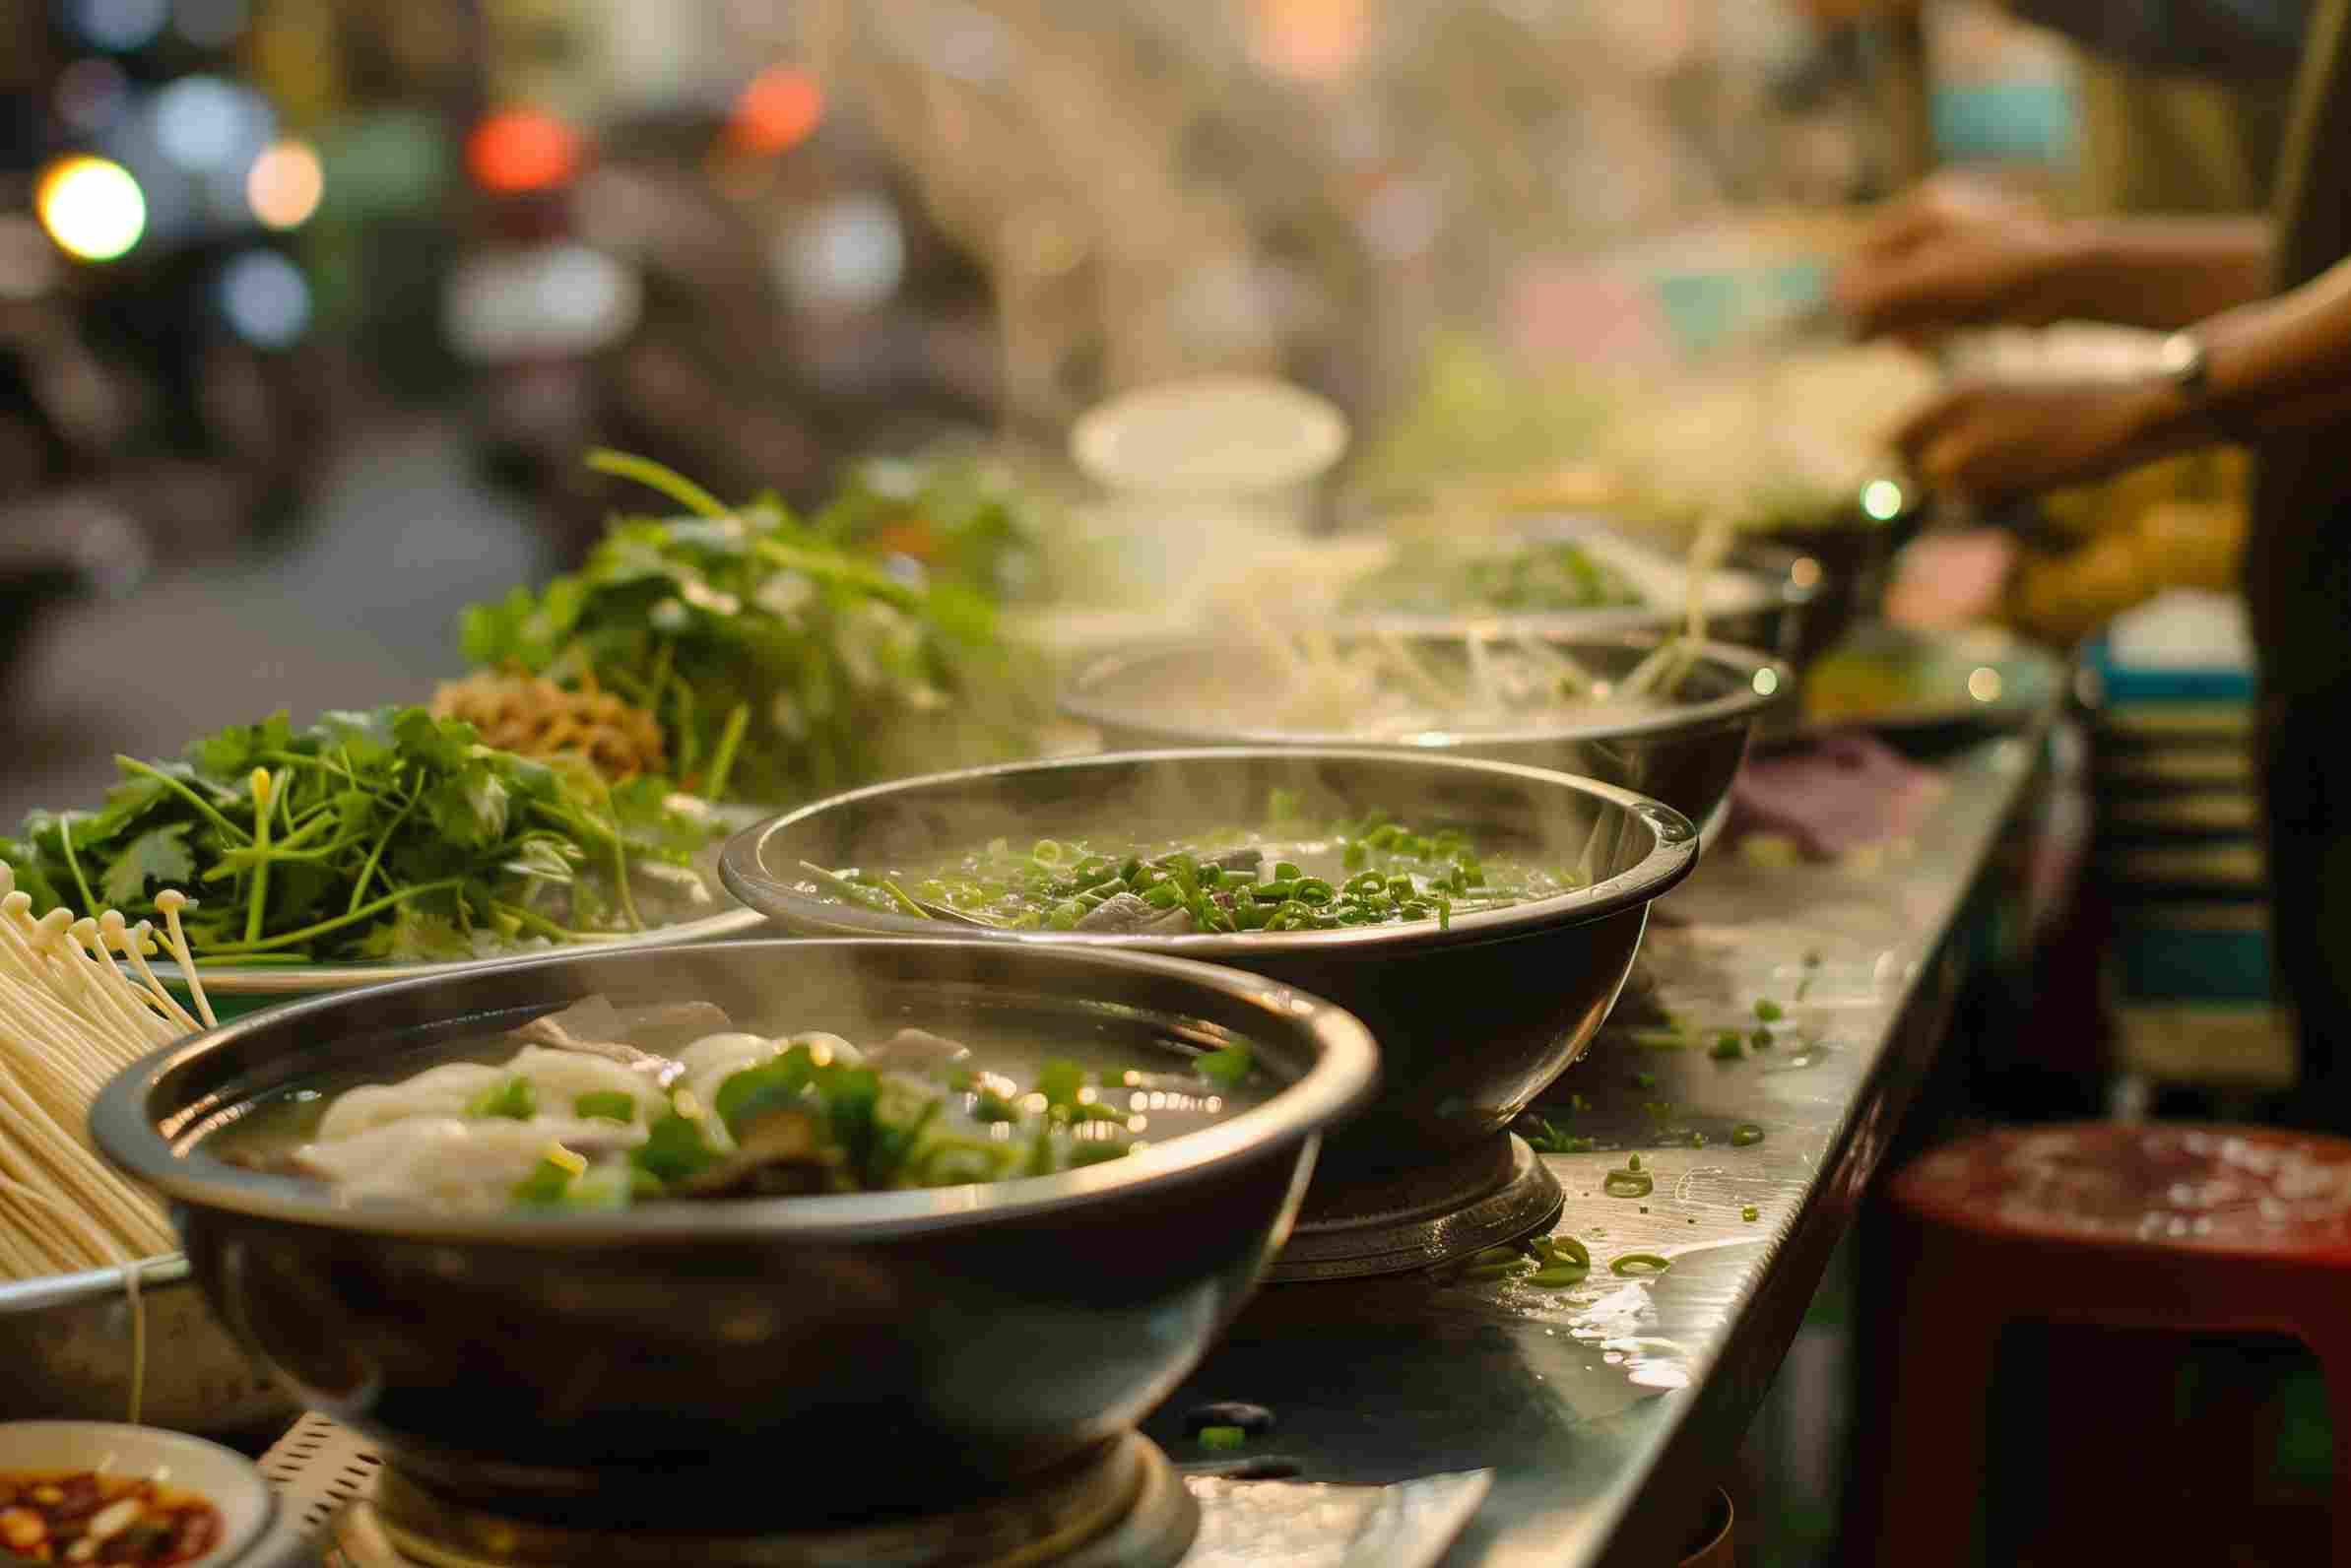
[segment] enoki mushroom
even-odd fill
[[[167,928],[160,937],[147,921],[131,927],[117,911],[77,920],[61,908],[35,920],[9,865],[0,861],[0,1279],[20,1280],[108,1267],[120,1270],[132,1310],[131,1422],[139,1420],[145,1366],[145,1319],[138,1287],[142,1263],[176,1249],[176,1240],[155,1199],[112,1170],[93,1146],[85,1125],[90,1105],[108,1078],[156,1049],[216,1020],[196,975],[178,916],[191,901],[174,888],[155,900]],[[179,963],[198,1013],[193,1015],[163,987],[147,960],[159,947]]]

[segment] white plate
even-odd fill
[[[232,1451],[195,1437],[155,1428],[113,1423],[67,1421],[0,1422],[0,1470],[83,1470],[147,1477],[200,1494],[220,1510],[223,1536],[214,1548],[187,1568],[229,1568],[246,1555],[272,1522],[276,1497],[254,1465]]]

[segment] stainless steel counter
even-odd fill
[[[1520,1282],[1450,1283],[1428,1278],[1271,1287],[1146,1428],[1180,1463],[1213,1460],[1185,1435],[1184,1413],[1203,1401],[1243,1400],[1271,1407],[1277,1425],[1246,1454],[1311,1480],[1370,1482],[1491,1467],[1494,1488],[1446,1562],[1461,1565],[1671,1564],[1708,1489],[1723,1476],[1945,1031],[1963,977],[1991,935],[1992,869],[2008,847],[2047,740],[2041,729],[1984,741],[1936,762],[1942,793],[1916,843],[1867,862],[1770,867],[1719,853],[1657,908],[1640,966],[1651,1009],[1628,999],[1617,1017],[1659,1009],[1677,1017],[1680,1032],[1615,1020],[1538,1107],[1562,1132],[1598,1141],[1592,1151],[1546,1155],[1570,1196],[1560,1230],[1587,1243],[1596,1267],[1580,1286],[1547,1290]],[[1724,1030],[1754,1031],[1759,999],[1783,1010],[1769,1047],[1727,1062],[1710,1050]],[[1608,1196],[1602,1179],[1637,1150],[1655,1191],[1639,1199]],[[1631,1252],[1671,1259],[1660,1275],[1619,1276],[1608,1264]],[[1747,1122],[1762,1141],[1734,1146],[1732,1130]]]

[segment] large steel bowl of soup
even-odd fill
[[[1523,763],[1612,784],[1663,802],[1695,821],[1710,839],[1728,815],[1729,793],[1760,721],[1794,696],[1796,685],[1790,667],[1766,655],[1717,642],[1664,646],[1655,632],[1576,634],[1463,621],[1446,631],[1331,633],[1273,647],[1261,638],[1198,639],[1140,647],[1100,658],[1074,678],[1062,699],[1065,714],[1095,729],[1108,751],[1173,747],[1379,747]]]
[[[306,1001],[235,1021],[156,1054],[106,1086],[91,1124],[107,1156],[167,1197],[199,1284],[223,1320],[295,1396],[370,1436],[409,1487],[446,1509],[561,1526],[770,1535],[995,1497],[1115,1442],[1195,1364],[1255,1284],[1291,1223],[1323,1132],[1366,1098],[1377,1073],[1369,1034],[1339,1009],[1280,982],[1157,954],[955,941],[749,942],[671,950],[563,954]]]
[[[1427,1266],[1525,1231],[1556,1214],[1560,1195],[1506,1128],[1584,1050],[1632,969],[1650,904],[1687,875],[1698,855],[1694,825],[1671,807],[1608,784],[1519,764],[1404,751],[1279,748],[1110,753],[952,772],[869,787],[803,808],[737,837],[722,856],[722,875],[737,896],[796,934],[924,936],[949,930],[1007,948],[1121,948],[1208,960],[1335,1000],[1368,1024],[1382,1051],[1382,1089],[1369,1110],[1327,1143],[1312,1194],[1276,1277],[1384,1273]]]

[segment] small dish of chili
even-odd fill
[[[33,1563],[107,1568],[228,1568],[243,1557],[270,1523],[274,1496],[254,1466],[233,1452],[184,1434],[111,1423],[58,1421],[0,1423],[0,1565]]]

